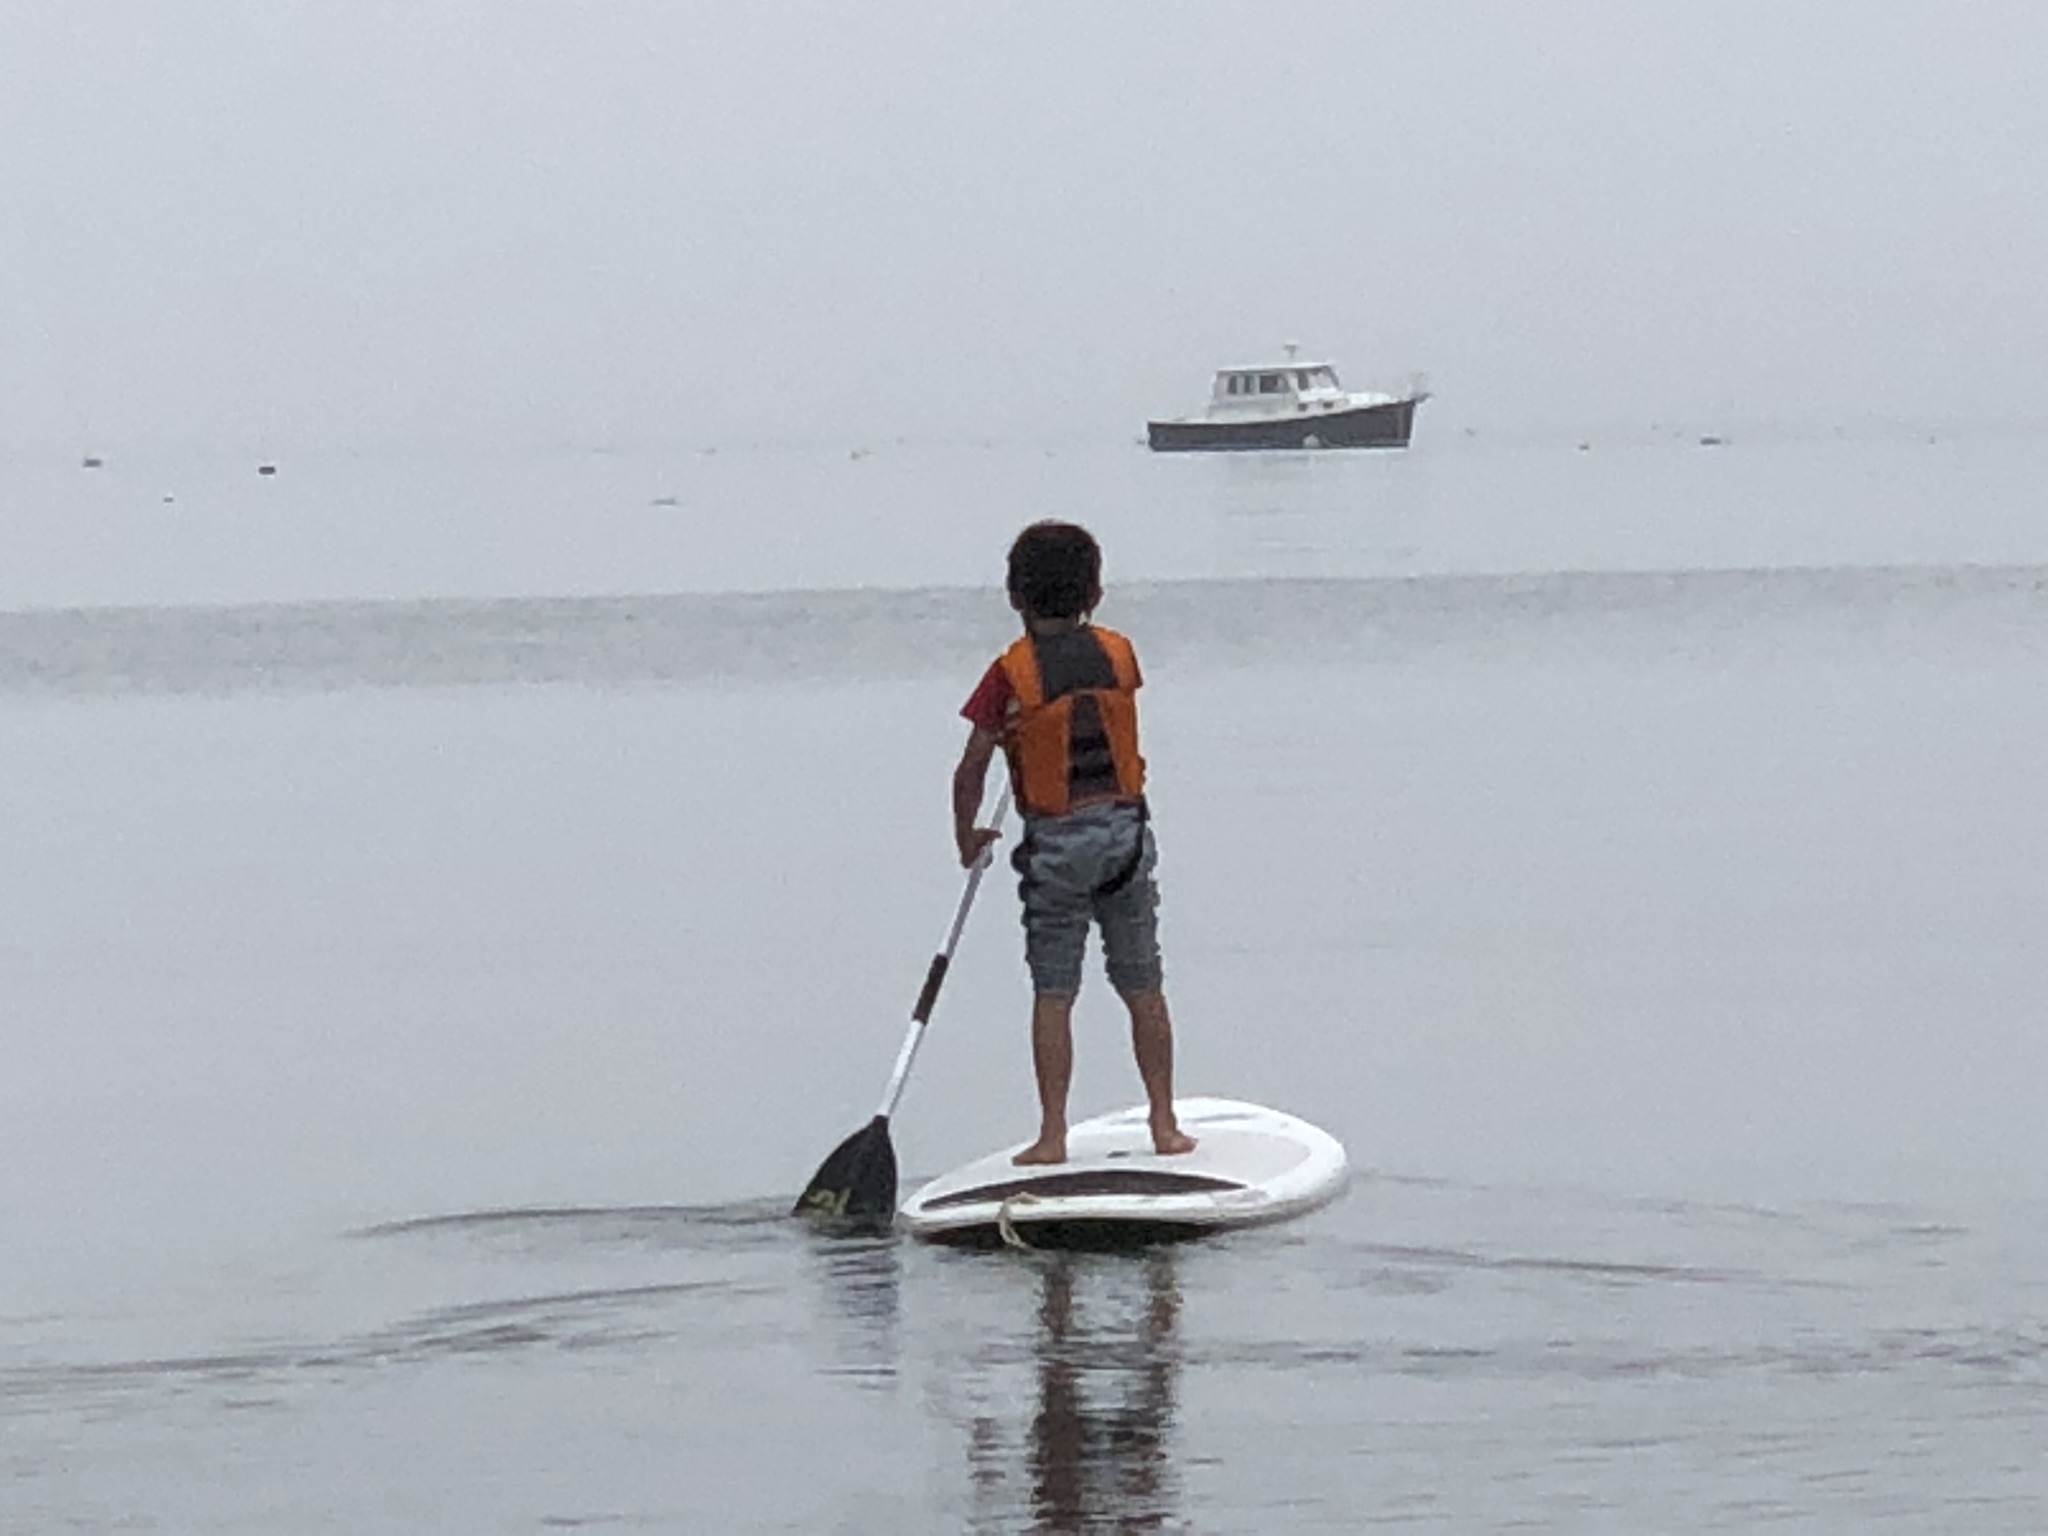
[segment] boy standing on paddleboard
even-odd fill
[[[963,867],[970,867],[1000,832],[974,825],[989,764],[999,746],[1005,754],[1026,831],[1011,860],[1020,878],[1027,963],[1033,982],[1032,1046],[1041,1110],[1039,1138],[1014,1158],[1018,1164],[1054,1164],[1066,1160],[1067,1103],[1072,1073],[1071,1014],[1091,924],[1101,926],[1108,976],[1130,1013],[1135,1057],[1148,1100],[1151,1137],[1158,1154],[1188,1153],[1196,1143],[1179,1129],[1173,1105],[1173,1044],[1156,931],[1156,849],[1143,794],[1145,765],[1138,748],[1135,694],[1142,681],[1133,647],[1124,636],[1089,621],[1102,596],[1099,546],[1085,528],[1048,520],[1025,528],[1009,551],[1007,589],[1026,632],[992,664],[961,712],[973,727],[952,781],[955,839]]]

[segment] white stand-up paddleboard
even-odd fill
[[[1027,1142],[991,1154],[927,1183],[901,1206],[900,1221],[912,1234],[932,1240],[980,1245],[1008,1242],[1025,1246],[1116,1246],[1283,1220],[1325,1205],[1343,1190],[1348,1172],[1345,1150],[1332,1136],[1301,1119],[1260,1105],[1214,1098],[1177,1100],[1180,1127],[1199,1142],[1192,1153],[1167,1157],[1153,1153],[1144,1105],[1074,1124],[1069,1131],[1066,1163],[1020,1168],[1010,1160]]]

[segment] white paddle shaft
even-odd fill
[[[878,1112],[880,1119],[891,1116],[902,1092],[934,1006],[937,994],[957,945],[982,878],[993,859],[993,844],[981,851],[970,871],[943,948],[933,959],[913,1012],[911,1024],[902,1044]],[[1006,776],[989,826],[999,830],[1010,807],[1011,787]]]

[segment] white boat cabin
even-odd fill
[[[1292,415],[1303,412],[1354,408],[1390,402],[1394,396],[1345,390],[1332,363],[1304,362],[1291,359],[1284,363],[1224,368],[1215,373],[1207,414],[1211,417]]]
[[[1236,409],[1269,410],[1347,398],[1332,364],[1292,364],[1220,369],[1214,378],[1211,407],[1218,410]]]

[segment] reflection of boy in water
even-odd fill
[[[1172,1453],[1180,1353],[1177,1335],[1181,1302],[1174,1251],[1155,1248],[1142,1263],[1098,1265],[1071,1254],[1047,1254],[1039,1273],[1042,1288],[1032,1351],[1036,1366],[1035,1401],[1021,1447],[999,1417],[977,1415],[968,1426],[970,1471],[975,1505],[968,1528],[1067,1533],[1184,1529],[1176,1508],[1182,1492]],[[1021,1456],[1028,1482],[1014,1477],[1015,1458]]]
[[[1147,1265],[1146,1311],[1137,1329],[1127,1336],[1074,1328],[1074,1264],[1060,1261],[1046,1267],[1040,1313],[1039,1402],[1030,1437],[1035,1529],[1047,1532],[1076,1532],[1106,1528],[1101,1522],[1108,1516],[1118,1530],[1164,1529],[1172,1494],[1165,1440],[1174,1416],[1175,1356],[1173,1337],[1180,1307],[1172,1256],[1156,1252]],[[1083,1370],[1096,1385],[1113,1380],[1126,1389],[1120,1402],[1092,1407],[1083,1391]]]
[[[1041,1109],[1040,1135],[1014,1160],[1021,1164],[1061,1163],[1066,1159],[1067,1105],[1072,1073],[1071,1013],[1091,923],[1101,928],[1107,972],[1130,1014],[1135,1057],[1148,1099],[1151,1136],[1158,1154],[1186,1153],[1196,1145],[1178,1126],[1172,1094],[1172,1035],[1156,933],[1155,844],[1144,800],[1144,762],[1138,748],[1135,694],[1142,680],[1130,641],[1089,621],[1102,596],[1099,547],[1088,531],[1069,523],[1041,522],[1023,530],[1009,551],[1007,587],[1025,632],[989,669],[961,712],[973,727],[952,780],[955,838],[963,867],[971,867],[999,832],[974,825],[989,764],[998,746],[1006,756],[1026,831],[1011,860],[1019,873],[1028,966],[1035,986],[1031,1041]]]

